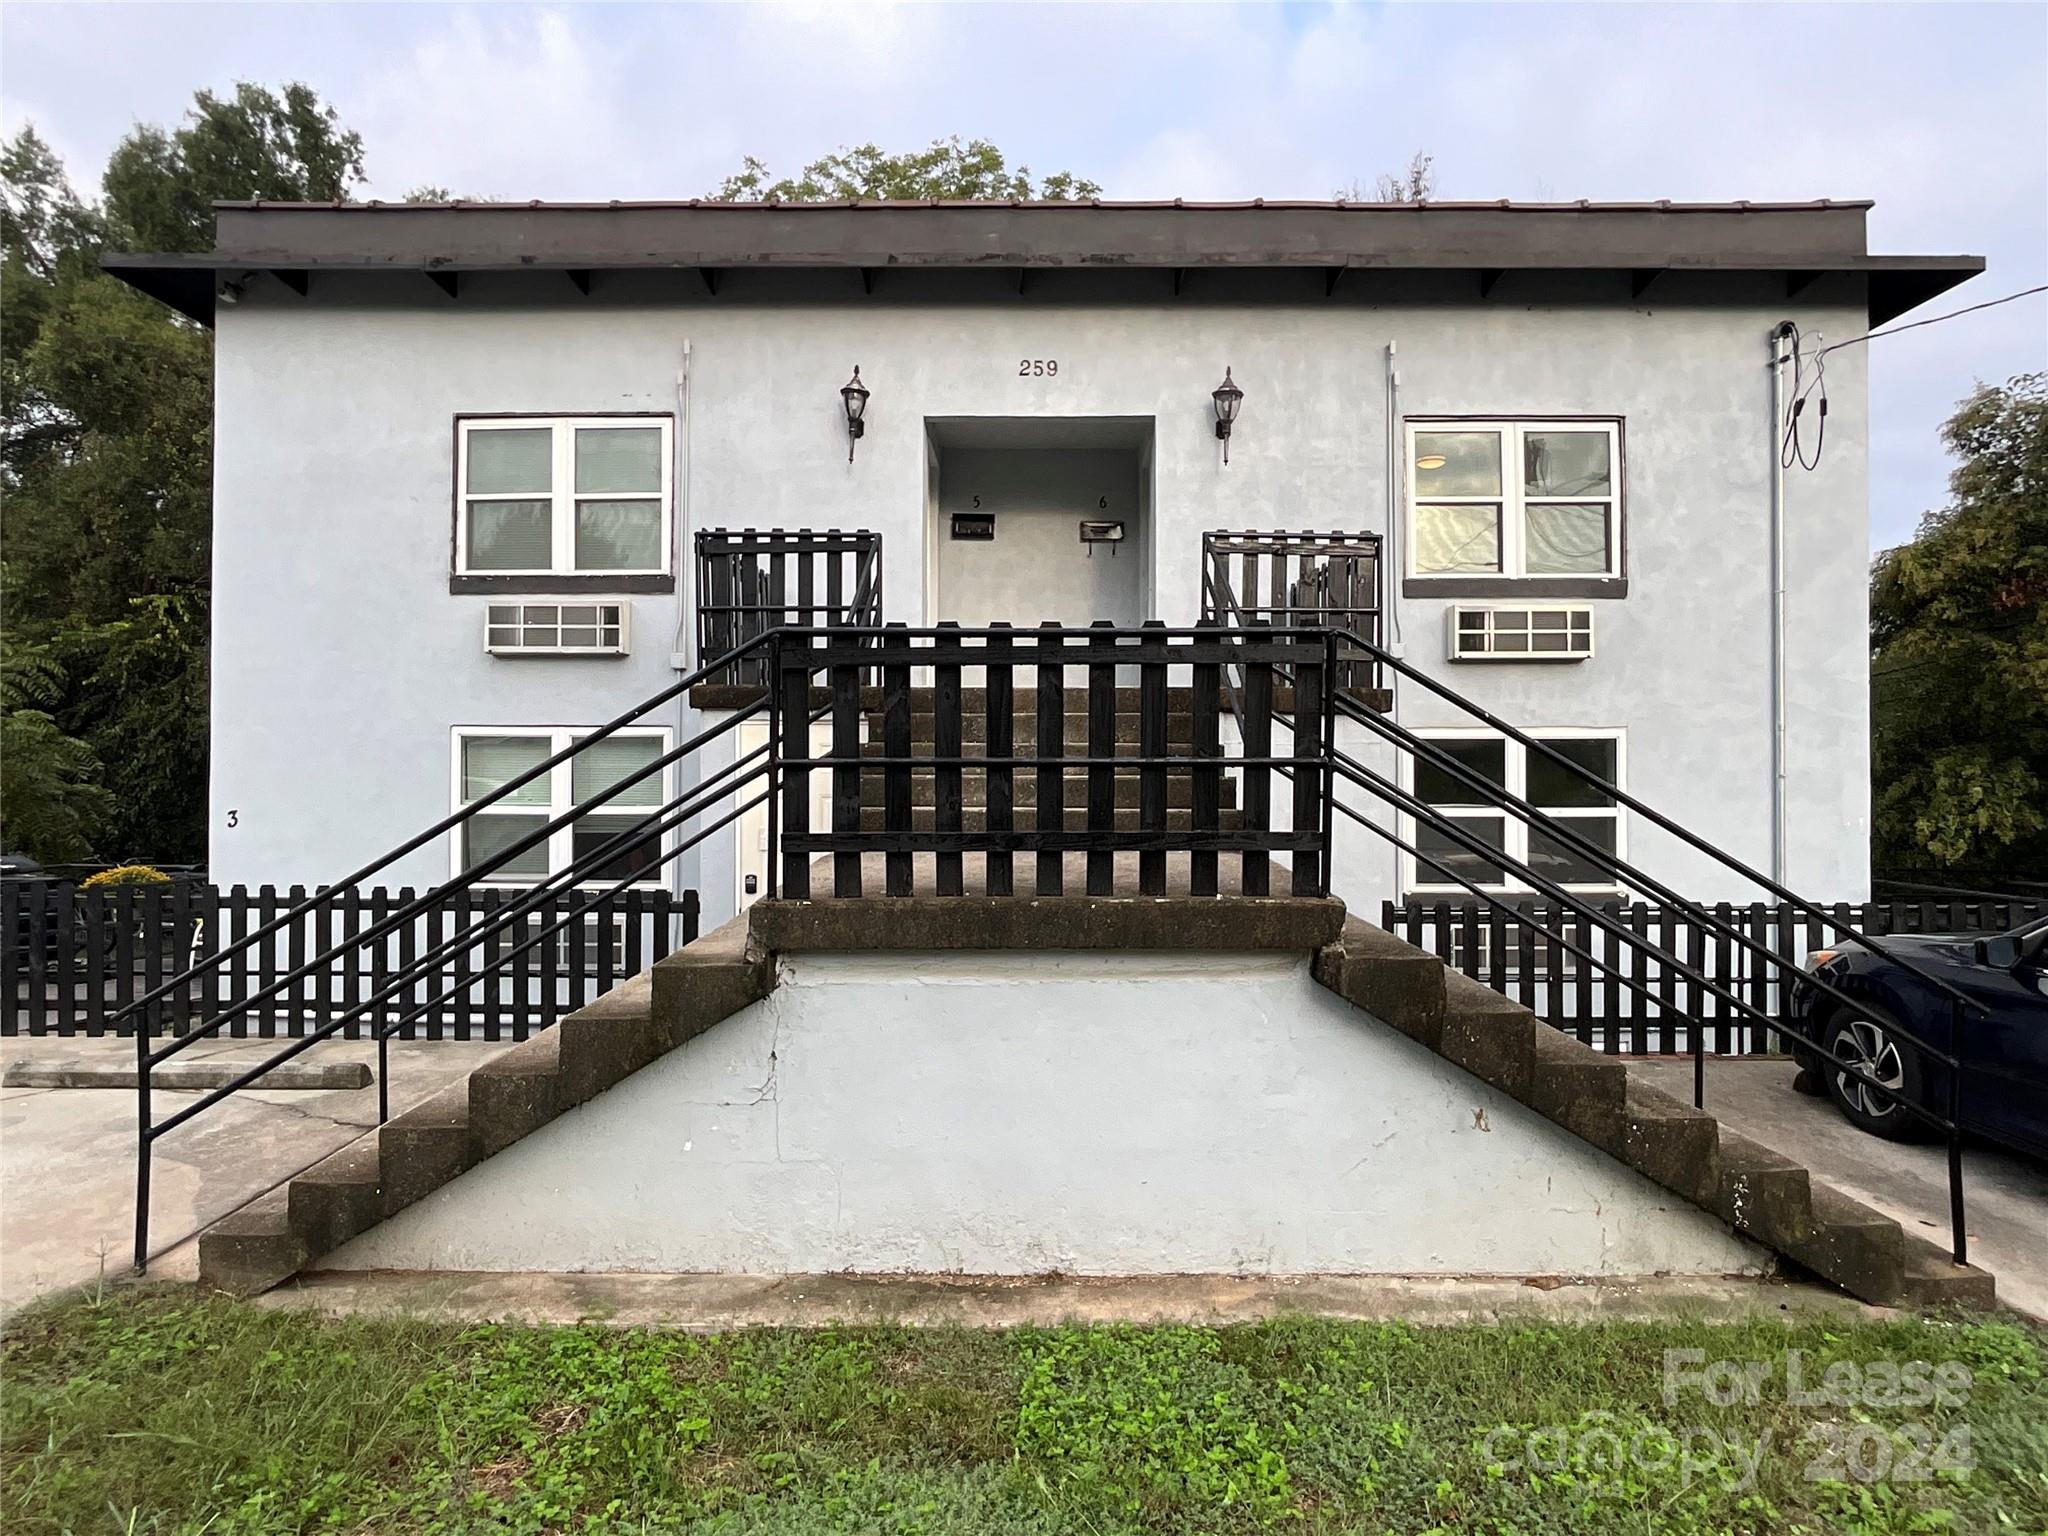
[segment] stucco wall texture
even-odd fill
[[[1200,533],[1215,528],[1386,529],[1386,346],[1397,345],[1402,415],[1602,415],[1625,419],[1627,597],[1596,602],[1596,657],[1573,665],[1447,664],[1443,599],[1397,598],[1390,628],[1412,661],[1522,725],[1625,727],[1629,788],[1759,867],[1770,844],[1768,485],[1773,456],[1765,336],[1781,317],[1837,338],[1864,329],[1859,296],[1825,284],[1828,302],[1658,300],[1378,304],[1349,289],[1328,303],[722,302],[621,278],[599,299],[515,275],[475,278],[453,302],[423,282],[416,304],[325,277],[310,301],[265,281],[220,316],[218,335],[211,864],[222,882],[325,882],[448,813],[452,724],[593,724],[666,685],[687,610],[689,534],[697,527],[827,525],[883,532],[889,619],[926,620],[927,418],[1118,416],[1152,423],[1150,579],[1154,617],[1185,624],[1198,616]],[[481,598],[448,592],[455,417],[458,413],[677,411],[684,342],[692,360],[679,463],[678,594],[634,597],[634,654],[623,660],[518,660],[484,654]],[[1866,420],[1862,348],[1831,357],[1828,448],[1818,469],[1789,476],[1790,866],[1792,884],[1821,899],[1859,899],[1867,887]],[[1630,851],[1701,899],[1754,899],[1753,889],[1638,828]],[[677,883],[703,889],[707,924],[729,910],[735,884],[728,838],[680,860]],[[1337,888],[1369,916],[1394,888],[1394,856],[1381,845],[1341,862]],[[1210,394],[1228,364],[1246,396],[1226,467],[1213,431]],[[838,389],[856,362],[872,391],[866,435],[849,465]],[[426,848],[392,872],[392,885],[445,878],[446,849]],[[1452,723],[1449,709],[1408,686],[1396,708],[1409,725]],[[1057,376],[1018,375],[1030,358],[1058,359]],[[681,733],[701,727],[680,703],[666,714]]]
[[[779,990],[330,1255],[327,1268],[575,1271],[1241,1273],[1718,1274],[1758,1270],[1763,1253],[1690,1206],[1314,985],[1302,958],[1231,955],[910,953],[784,957]]]

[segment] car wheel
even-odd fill
[[[1927,1135],[1927,1123],[1898,1102],[1902,1098],[1913,1103],[1921,1103],[1922,1076],[1917,1058],[1893,1022],[1870,1011],[1840,1013],[1830,1024],[1825,1041],[1838,1061],[1858,1068],[1884,1086],[1880,1088],[1851,1075],[1835,1062],[1824,1063],[1827,1093],[1848,1120],[1866,1133],[1897,1141],[1921,1140]]]

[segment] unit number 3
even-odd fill
[[[1059,365],[1056,359],[1027,359],[1020,360],[1018,377],[1037,376],[1053,377],[1058,375]]]

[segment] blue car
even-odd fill
[[[1894,1140],[1924,1139],[1937,1128],[1899,1105],[1899,1097],[1945,1117],[1948,1106],[1948,1067],[1915,1046],[1918,1041],[1947,1052],[1952,999],[1901,964],[1849,942],[1808,956],[1806,968],[1853,1001],[1844,1003],[1803,978],[1791,988],[1789,1024],[1799,1032],[1886,1086],[1882,1090],[1859,1080],[1795,1040],[1792,1051],[1802,1068],[1797,1087],[1830,1098],[1850,1122],[1872,1134]],[[1960,1036],[1963,1128],[2036,1156],[2048,1157],[2048,918],[1993,936],[1898,935],[1878,939],[1887,950],[1972,999]]]

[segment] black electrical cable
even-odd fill
[[[1825,357],[1831,352],[1925,326],[1940,323],[2048,291],[2048,284],[2042,284],[1943,314],[1871,332],[1817,348],[1811,357],[1812,382],[1803,381],[1807,362],[1800,350],[1800,334],[1795,323],[1786,321],[1779,334],[1790,339],[1793,374],[1792,400],[1786,414],[1781,443],[1781,465],[1787,469],[1796,464],[1809,471],[1817,466],[1824,443],[1828,404],[1825,380]],[[1800,433],[1801,420],[1808,396],[1818,391],[1817,427],[1810,462],[1806,456]]]
[[[1826,348],[1818,349],[1811,359],[1812,377],[1810,382],[1806,380],[1807,359],[1802,352],[1802,338],[1796,323],[1786,321],[1779,333],[1789,340],[1793,374],[1791,399],[1786,411],[1781,438],[1781,467],[1790,468],[1795,464],[1809,472],[1818,466],[1824,446],[1828,403],[1823,360]],[[1801,420],[1808,398],[1818,390],[1817,427],[1810,460],[1806,455],[1800,433]]]

